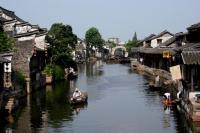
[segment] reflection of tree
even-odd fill
[[[33,130],[37,130],[37,129],[42,127],[42,122],[43,124],[42,117],[42,112],[45,111],[45,90],[41,90],[40,92],[36,92],[31,98],[31,104],[30,102],[31,108],[30,114],[31,120],[30,118],[31,124],[31,126]]]
[[[70,92],[69,85],[65,82],[66,83],[62,83],[64,82],[56,84],[56,85],[51,92],[48,92],[46,96],[46,106],[48,111],[48,115],[50,123],[55,128],[60,128],[63,121],[63,120],[72,121],[72,111],[69,104],[67,102],[67,96],[69,96],[69,90]]]
[[[78,70],[79,74],[82,73],[86,72],[85,71],[85,63],[81,64],[78,64]]]
[[[8,127],[15,132],[25,132],[47,132],[49,127],[56,128],[61,128],[62,126],[63,121],[71,121],[73,120],[74,110],[76,108],[71,107],[67,101],[67,97],[68,97],[70,93],[69,84],[68,82],[62,82],[60,83],[56,83],[56,85],[51,88],[51,86],[47,86],[47,89],[44,88],[38,91],[33,93],[30,97],[27,98],[27,103],[25,108],[23,108],[23,111],[17,114],[15,122],[11,124],[12,125]],[[0,132],[4,132],[6,128],[8,125],[7,121],[3,119],[1,119],[0,124]],[[80,110],[86,106],[82,107],[78,107],[80,108]],[[0,114],[0,118],[2,118],[1,116]]]

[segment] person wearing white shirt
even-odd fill
[[[81,96],[81,91],[77,88],[76,88],[73,94],[73,98],[76,98]]]

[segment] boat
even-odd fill
[[[156,85],[152,80],[149,84],[149,89],[154,90],[161,90],[162,88],[163,87]]]
[[[72,95],[69,100],[71,100],[68,102],[72,105],[86,104],[87,102],[88,96],[87,92],[81,92],[81,96],[75,98],[74,99]]]
[[[168,107],[173,105],[171,104],[174,103],[170,100],[162,100],[163,105]]]
[[[68,81],[69,80],[73,80],[77,78],[78,76],[79,75],[75,72],[70,72],[67,76]]]
[[[171,106],[172,104],[171,95],[168,91],[167,93],[164,93],[163,97],[162,102],[164,106]]]
[[[149,88],[155,90],[160,90],[162,88],[160,78],[161,77],[157,75],[154,80],[155,81],[151,81],[149,84]]]
[[[78,78],[78,74],[77,73],[74,69],[75,68],[70,67],[68,69],[67,67],[65,71],[67,80],[73,80],[77,78]]]

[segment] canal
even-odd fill
[[[5,122],[0,121],[0,132],[4,131],[16,133],[42,132],[57,133],[182,133],[191,131],[191,129],[186,126],[187,124],[181,115],[173,108],[169,109],[165,109],[161,103],[162,93],[161,91],[150,91],[147,85],[147,78],[132,71],[128,65],[112,64],[106,64],[101,62],[97,62],[92,64],[82,64],[78,66],[79,74],[77,81],[55,83],[57,84],[43,88],[25,99],[23,107],[15,115],[5,118]],[[74,88],[77,87],[88,92],[89,97],[87,105],[75,107],[70,106],[67,102],[67,98],[73,89],[69,88]]]

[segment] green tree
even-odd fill
[[[135,32],[133,37],[132,40],[128,40],[128,41],[125,45],[125,47],[129,50],[131,50],[131,48],[136,47],[138,46],[138,42],[140,41],[138,41],[136,32]]]
[[[64,25],[61,23],[56,23],[52,25],[51,28],[48,33],[46,37],[47,42],[50,44],[50,51],[51,61],[54,63],[59,64],[64,64],[66,63],[66,59],[71,59],[71,51],[75,49],[75,45],[77,42],[77,36],[73,33],[72,28],[70,25]]]
[[[0,21],[0,32],[3,32],[3,25]]]
[[[118,45],[116,44],[115,43],[111,41],[107,41],[105,45],[109,47],[110,48],[116,47]]]
[[[137,39],[137,35],[135,31],[134,36],[132,40],[135,41],[139,41]]]
[[[12,51],[14,47],[14,39],[13,39],[9,37],[8,36],[7,34],[1,31],[0,32],[0,52],[3,52]]]
[[[90,28],[90,29],[86,31],[85,38],[85,39],[87,46],[86,45],[87,53],[87,57],[89,56],[88,51],[91,51],[93,47],[96,48],[100,49],[98,50],[102,49],[104,41],[102,38],[101,34],[100,33],[97,28],[94,27]]]

